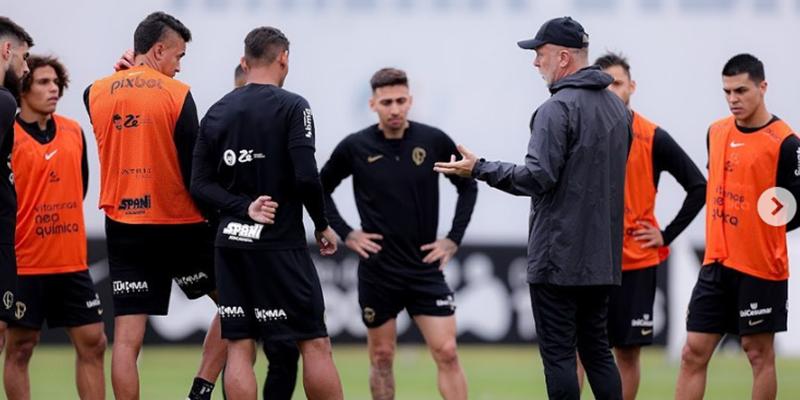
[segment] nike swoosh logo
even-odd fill
[[[49,161],[57,152],[58,151],[57,149],[51,152],[52,153],[47,153],[43,156],[46,158],[44,159]]]
[[[383,156],[381,153],[380,155],[370,156],[367,158],[367,162],[369,163],[373,163],[378,160],[384,157]]]
[[[754,321],[752,320],[748,320],[748,325],[752,327],[760,324],[765,321],[763,320],[765,319],[762,319]]]
[[[641,332],[642,336],[646,336],[651,334],[653,331],[653,329],[642,329]]]
[[[743,144],[745,143],[741,143],[731,142],[730,147],[733,148],[737,148],[745,145]]]

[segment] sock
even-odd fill
[[[188,396],[186,400],[211,400],[211,395],[214,387],[214,383],[209,382],[199,377],[194,378],[192,387]]]

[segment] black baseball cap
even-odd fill
[[[523,49],[534,50],[548,43],[569,48],[583,48],[588,47],[589,43],[588,35],[580,24],[568,16],[549,20],[542,25],[533,39],[523,40],[518,42],[518,46]]]

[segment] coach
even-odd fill
[[[575,369],[577,349],[580,353],[594,396],[598,399],[621,399],[620,377],[609,349],[606,328],[608,295],[611,285],[620,285],[623,230],[623,205],[625,166],[630,137],[630,116],[621,100],[605,88],[614,80],[596,67],[588,67],[588,36],[580,24],[567,16],[547,21],[532,39],[519,42],[521,48],[535,51],[534,65],[547,83],[552,96],[534,112],[531,122],[531,133],[525,165],[480,160],[463,146],[459,147],[463,160],[436,164],[435,170],[443,173],[474,177],[510,194],[531,197],[530,232],[528,248],[528,280],[549,397],[553,399],[579,399],[579,389]]]

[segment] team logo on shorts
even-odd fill
[[[456,306],[453,295],[449,295],[444,299],[440,299],[436,300],[436,306],[439,307],[448,307],[452,309],[450,310],[455,310]]]
[[[642,318],[636,319],[632,319],[631,322],[631,327],[636,327],[651,328],[654,326],[654,322],[651,318],[650,313],[646,313],[642,315]],[[645,333],[642,334],[645,335]]]
[[[426,150],[420,147],[415,147],[412,151],[412,161],[418,166],[419,166],[425,161],[426,155]]]
[[[247,316],[241,306],[226,306],[220,305],[218,308],[218,312],[221,318],[225,319],[228,318],[242,318]]]
[[[757,302],[749,303],[749,309],[740,310],[740,318],[747,318],[755,316],[767,315],[772,313],[772,307],[760,308]]]
[[[5,309],[9,310],[14,304],[14,296],[12,292],[10,291],[6,291],[3,296],[3,303],[5,307]]]
[[[289,318],[283,309],[264,309],[254,308],[254,312],[257,320],[260,322],[266,322],[280,320],[285,320]]]
[[[15,317],[18,321],[19,320],[23,318],[25,313],[27,309],[26,305],[22,302],[20,301],[16,301]]]
[[[86,307],[89,309],[97,307],[100,307],[101,303],[98,293],[97,295],[96,293],[94,299],[86,301]]]
[[[363,311],[363,316],[364,320],[368,323],[373,323],[376,315],[375,310],[369,307],[365,307]]]

